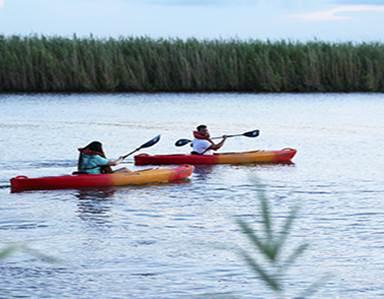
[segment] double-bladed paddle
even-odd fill
[[[123,156],[120,157],[123,159],[124,159],[136,152],[140,150],[141,149],[150,147],[157,143],[160,139],[161,135],[157,135],[157,136],[153,138],[147,142],[142,145],[131,152]]]
[[[257,128],[256,130],[250,131],[240,134],[226,135],[227,139],[229,137],[243,136],[247,137],[251,137],[251,138],[259,136],[260,131]],[[175,142],[175,146],[179,146],[177,147],[183,146],[191,142],[192,142],[192,140],[186,139],[180,139]],[[223,137],[221,136],[219,137],[213,137],[210,139],[218,139]]]

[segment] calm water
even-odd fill
[[[0,298],[210,298],[231,293],[239,298],[272,298],[271,293],[253,274],[236,254],[237,247],[249,248],[248,243],[234,222],[234,215],[255,223],[259,221],[258,199],[255,193],[258,179],[266,185],[277,222],[286,217],[290,207],[299,201],[302,208],[291,238],[290,247],[308,241],[311,245],[310,249],[288,275],[289,295],[294,295],[325,273],[334,275],[314,298],[384,298],[383,276],[384,272],[384,137],[384,103],[382,94],[239,95],[235,94],[165,94],[76,95],[0,95],[0,235],[2,244],[20,242],[60,259],[60,263],[50,264],[22,252],[0,262]],[[75,169],[78,148],[95,139],[103,141],[108,156],[114,158],[126,153],[158,134],[162,134],[161,142],[146,151],[150,153],[176,153],[189,151],[189,147],[177,148],[172,145],[178,138],[191,138],[191,130],[201,123],[208,124],[212,135],[240,133],[257,128],[262,131],[258,138],[234,138],[228,140],[224,151],[293,147],[299,149],[293,165],[259,166],[221,166],[197,168],[190,181],[178,184],[85,191],[76,190],[27,192],[16,194],[9,194],[9,178],[18,175],[38,176],[66,174]]]

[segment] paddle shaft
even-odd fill
[[[123,160],[127,158],[127,157],[140,150],[142,148],[140,147],[127,154],[123,156],[122,157]]]
[[[160,135],[158,135],[139,147],[127,154],[121,157],[123,160],[129,156],[143,148],[151,147],[152,146],[157,143],[160,139]]]
[[[225,135],[227,138],[232,137],[242,136],[245,134],[235,134],[231,135]],[[220,139],[224,137],[222,136],[218,136],[220,137],[213,137],[210,139]]]
[[[226,137],[226,138],[239,136],[252,137],[257,137],[259,134],[259,130],[254,130],[252,131],[251,131],[240,134],[225,135]],[[174,144],[177,146],[183,146],[187,144],[192,142],[191,140],[187,139],[180,139]],[[223,136],[213,137],[210,139],[219,139],[223,138]]]
[[[192,140],[186,139],[181,139],[176,143],[176,147],[177,146],[183,146],[187,144],[192,142]],[[244,134],[235,134],[233,135],[226,135],[227,138],[232,137],[240,136],[244,136]],[[223,138],[222,136],[220,137],[213,137],[209,139],[219,139]],[[181,140],[181,144],[177,144],[178,143],[180,142]]]

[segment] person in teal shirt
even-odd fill
[[[105,155],[102,147],[102,143],[98,141],[93,141],[85,147],[78,149],[80,153],[78,163],[78,173],[91,174],[102,174],[116,172],[129,172],[129,170],[125,168],[120,169],[113,171],[111,167],[117,165],[123,161],[122,156],[115,160],[107,159]]]

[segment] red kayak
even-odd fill
[[[213,154],[213,155],[180,154],[166,155],[152,155],[144,154],[136,155],[134,158],[136,165],[154,165],[177,164],[190,164],[194,165],[203,164],[251,164],[274,163],[289,163],[296,153],[296,150],[291,148],[285,148],[281,150],[266,150],[243,152]]]
[[[138,171],[128,172],[120,172],[109,174],[89,174],[69,175],[34,178],[29,178],[25,176],[18,176],[11,179],[11,192],[19,192],[27,190],[39,190],[62,189],[74,189],[117,186],[154,184],[174,182],[185,179],[192,174],[194,167],[190,165],[181,165],[176,167],[166,168],[147,169]]]

